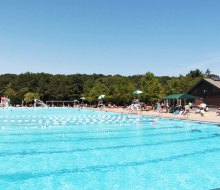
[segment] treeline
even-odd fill
[[[156,76],[152,73],[148,72],[144,75],[125,76],[117,75],[104,75],[98,74],[88,75],[84,74],[62,75],[55,75],[44,73],[25,73],[17,75],[15,74],[6,74],[0,75],[0,96],[5,96],[11,98],[11,104],[21,104],[22,101],[30,102],[34,97],[31,99],[31,94],[39,98],[44,101],[53,100],[67,100],[71,101],[75,100],[79,100],[81,96],[85,96],[87,103],[96,103],[99,95],[104,94],[106,95],[106,101],[121,105],[129,104],[135,96],[131,93],[136,90],[142,90],[144,93],[139,98],[147,103],[159,101],[163,96],[174,93],[183,93],[190,89],[197,81],[206,76],[212,76],[209,70],[204,73],[198,69],[189,72],[188,74],[175,77],[164,76],[160,77]],[[29,94],[30,98],[28,98]]]

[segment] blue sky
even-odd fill
[[[184,74],[193,69],[198,68],[204,71],[207,67],[216,74],[220,74],[220,0],[214,0],[140,0],[136,1],[126,0],[28,0],[0,0],[0,73],[43,72],[68,74],[77,73],[87,73],[120,74],[125,75],[142,74],[148,71],[154,72],[157,75],[175,75]]]

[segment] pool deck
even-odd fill
[[[196,121],[200,122],[204,122],[220,124],[220,115],[217,115],[216,112],[212,111],[207,112],[205,117],[204,115],[204,117],[199,114],[195,114],[194,112],[190,112],[187,116],[183,117],[180,117],[176,115],[174,115],[170,113],[159,113],[155,111],[151,110],[152,111],[143,111],[139,113],[139,115],[150,116],[156,117],[169,118],[183,120]],[[101,111],[116,112],[116,113],[131,114],[138,114],[137,111],[131,111],[126,109],[118,108],[112,108],[114,109],[109,108],[105,108]]]

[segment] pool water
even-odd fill
[[[220,187],[220,126],[216,124],[209,124],[139,116],[105,112],[93,111],[69,108],[52,108],[44,109],[30,108],[28,109],[18,108],[16,109],[0,110],[0,189],[5,190],[9,189],[14,190],[20,189],[24,190],[55,189],[62,190],[89,189],[127,189],[185,189],[214,189]]]

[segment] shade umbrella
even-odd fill
[[[79,102],[79,101],[75,99],[73,102],[74,102],[74,106],[75,108],[75,104]]]
[[[100,95],[98,98],[99,100],[104,99],[105,95]]]
[[[87,99],[84,97],[79,98],[82,100],[83,100]]]
[[[202,103],[199,105],[199,107],[204,109],[208,106],[204,103]]]
[[[138,91],[134,91],[133,94],[142,94],[143,92],[144,91],[136,90]]]
[[[140,99],[139,95],[143,93],[143,91],[137,90],[133,92],[133,94],[138,95],[138,97],[137,102],[139,103],[139,99],[138,101],[139,97]]]

